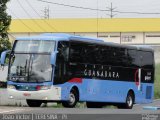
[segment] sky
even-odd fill
[[[160,0],[44,0],[42,1],[53,2],[49,3],[44,2],[37,0],[9,0],[11,1],[7,3],[7,13],[12,16],[13,19],[23,19],[44,18],[44,12],[45,8],[49,8],[49,18],[110,18],[111,13],[109,12],[111,11],[103,11],[91,10],[76,8],[59,5],[54,4],[51,3],[56,3],[73,6],[76,6],[86,8],[98,9],[105,10],[109,10],[111,7],[111,2],[114,9],[114,11],[127,12],[131,12],[150,13],[159,13],[157,14],[149,14],[121,13],[113,12],[114,18],[160,18]]]

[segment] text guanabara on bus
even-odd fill
[[[9,53],[9,55],[7,86],[8,94],[10,99],[25,99],[29,107],[39,107],[42,103],[53,102],[60,102],[65,107],[74,108],[78,102],[86,102],[86,106],[89,108],[100,108],[106,105],[114,105],[121,108],[131,109],[135,103],[149,103],[153,101],[154,93],[154,70],[155,66],[154,59],[154,52],[151,48],[142,46],[121,45],[119,44],[108,42],[94,38],[84,37],[60,33],[47,33],[36,36],[26,37],[21,37],[16,39],[11,50],[4,51],[1,55],[1,65],[4,65],[7,53]]]

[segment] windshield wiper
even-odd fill
[[[27,66],[28,60],[26,58],[26,62],[24,68],[25,66],[25,76],[29,76],[27,74]]]

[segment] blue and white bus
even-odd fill
[[[10,52],[8,72],[8,76],[7,87],[10,99],[25,99],[27,103],[30,107],[39,107],[42,103],[53,102],[61,102],[63,106],[72,108],[79,102],[86,102],[87,108],[100,108],[108,104],[112,104],[118,106],[118,108],[122,108],[131,109],[135,103],[148,103],[152,102],[154,95],[154,52],[151,48],[122,45],[108,42],[97,39],[83,37],[66,34],[51,34],[47,33],[38,36],[17,38],[14,43],[12,50]],[[5,57],[8,51],[4,51],[1,55],[1,65],[4,64]]]

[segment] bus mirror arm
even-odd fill
[[[54,66],[56,65],[56,56],[58,52],[59,51],[55,51],[51,53],[51,55],[50,64]]]
[[[5,64],[6,55],[12,50],[5,50],[7,51],[3,51],[1,54],[0,62],[1,66],[4,66]]]

